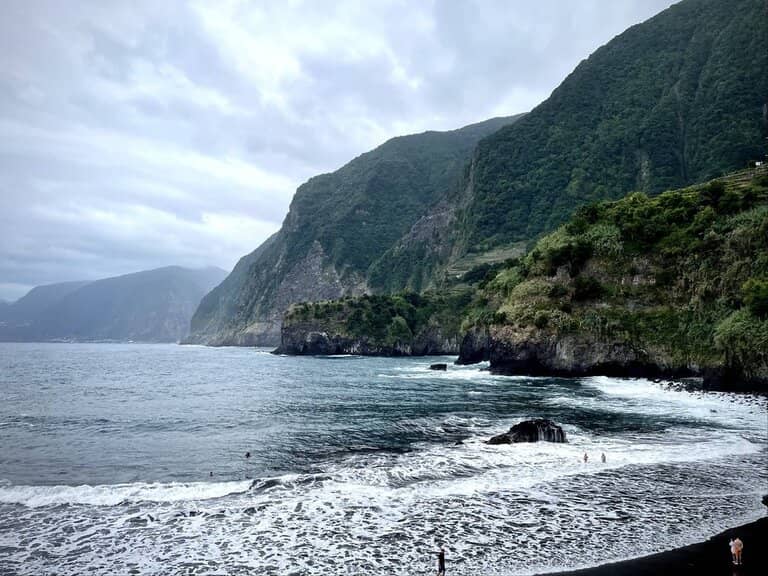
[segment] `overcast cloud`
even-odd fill
[[[232,2],[4,0],[0,5],[0,299],[16,299],[34,285],[77,279],[94,279],[166,265],[230,267],[280,226],[296,186],[314,174],[331,171],[393,136],[431,129],[450,129],[487,118],[527,111],[546,98],[579,61],[627,27],[644,20],[671,4],[671,0],[559,0]]]

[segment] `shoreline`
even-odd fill
[[[766,573],[768,566],[768,549],[765,545],[768,541],[768,516],[757,520],[722,532],[704,541],[647,556],[603,564],[595,567],[556,572],[538,573],[537,576],[655,576],[659,575],[692,576],[749,576]],[[728,545],[729,540],[737,536],[744,542],[743,565],[735,567],[732,563]]]

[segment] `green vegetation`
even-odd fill
[[[336,269],[366,273],[373,262],[397,242],[426,211],[455,188],[469,156],[479,139],[511,122],[511,118],[497,118],[450,132],[426,132],[422,134],[395,138],[374,150],[358,157],[334,173],[317,176],[299,187],[291,204],[290,225],[286,239],[288,247],[287,254],[288,261],[301,259],[308,251],[313,242],[318,241]]]
[[[459,339],[461,332],[461,319],[472,298],[473,292],[469,287],[445,293],[420,293],[409,292],[386,296],[366,295],[355,298],[344,298],[340,300],[297,304],[291,307],[284,318],[284,326],[288,328],[304,325],[333,335],[351,339],[360,339],[372,342],[383,348],[410,345],[419,338],[425,338],[430,331],[438,331],[442,339]]]
[[[768,87],[768,20],[762,0],[706,0],[680,2],[648,21],[627,30],[582,62],[548,99],[515,124],[504,128],[480,142],[468,177],[470,196],[461,217],[460,238],[465,250],[481,252],[499,244],[529,240],[563,223],[579,205],[619,198],[638,190],[650,195],[720,176],[764,156],[766,130],[763,108]]]
[[[400,257],[395,245],[430,208],[454,193],[470,155],[479,140],[518,117],[492,119],[449,132],[431,132],[394,138],[375,149],[359,156],[333,173],[316,176],[298,188],[281,230],[252,253],[242,258],[226,281],[204,298],[192,320],[191,342],[264,345],[279,342],[279,319],[289,304],[303,300],[321,300],[342,295],[368,283],[374,291],[397,292],[407,288],[418,291],[424,288],[433,271],[429,264],[438,261],[425,251]],[[391,255],[382,262],[378,261],[391,248]]]
[[[550,330],[558,338],[570,333],[586,334],[597,340],[631,344],[671,367],[724,368],[739,378],[768,378],[768,189],[760,176],[745,184],[740,177],[649,197],[639,192],[617,202],[605,202],[580,209],[569,223],[539,241],[526,257],[497,273],[473,303],[481,307],[469,309],[465,328],[474,325],[507,325],[517,329],[529,326]]]
[[[448,133],[429,133],[393,139],[334,172],[313,178],[299,188],[281,230],[255,252],[245,257],[225,282],[205,298],[192,321],[193,342],[268,344],[278,341],[280,317],[291,303],[306,300],[323,300],[361,292],[392,294],[403,291],[446,290],[452,286],[477,282],[498,287],[497,293],[509,297],[528,276],[561,271],[570,278],[579,278],[591,262],[635,260],[641,285],[618,285],[590,272],[575,285],[567,277],[557,281],[570,293],[556,296],[553,311],[536,311],[531,317],[548,326],[571,325],[571,309],[597,300],[629,298],[652,301],[654,290],[680,291],[677,269],[665,263],[683,257],[689,248],[704,250],[727,238],[719,228],[728,216],[749,213],[750,194],[715,185],[702,192],[694,207],[679,197],[655,198],[663,191],[713,179],[764,156],[767,131],[764,108],[768,85],[768,20],[762,0],[683,0],[648,21],[628,29],[582,62],[545,101],[525,116],[492,120]],[[725,291],[735,300],[743,297],[729,278],[710,284],[695,298],[707,302]],[[517,313],[519,306],[511,304],[488,312],[480,296],[464,322]],[[491,281],[497,263],[520,255],[541,239],[532,253]],[[617,200],[635,192],[612,218],[603,208],[578,208],[609,200]],[[651,271],[644,271],[641,250],[653,250]],[[570,227],[542,240],[578,211]],[[646,321],[665,327],[669,324],[657,314]],[[699,324],[701,308],[694,309],[689,323]],[[599,330],[619,329],[620,317]],[[737,270],[741,283],[750,279]]]
[[[742,298],[752,315],[761,319],[765,319],[768,315],[768,281],[755,278],[751,278],[742,285]]]

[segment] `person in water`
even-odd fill
[[[601,455],[601,459],[602,463],[606,463],[606,457],[604,451]]]
[[[585,451],[583,458],[583,462],[586,464],[588,461],[588,456],[586,452]]]
[[[442,545],[437,553],[438,559],[438,576],[445,576],[445,551]]]

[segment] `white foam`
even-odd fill
[[[592,398],[575,397],[571,398],[562,396],[549,401],[554,404],[568,405],[575,403],[604,411],[627,412],[635,412],[651,415],[678,415],[718,424],[731,428],[740,428],[754,432],[768,440],[768,430],[765,425],[765,417],[768,401],[763,397],[712,392],[694,391],[667,388],[646,379],[623,379],[598,376],[582,379],[582,383],[599,390],[604,395]]]
[[[126,502],[173,502],[203,500],[219,498],[232,494],[246,491],[250,485],[250,481],[232,481],[234,482],[160,483],[139,483],[92,486],[88,485],[70,486],[63,485],[51,486],[24,486],[20,485],[0,486],[0,503],[13,504],[20,504],[30,507],[50,506],[68,504],[72,505],[113,506]]]
[[[434,566],[434,542],[447,537],[449,559],[456,573],[498,575],[539,573],[646,554],[700,539],[763,514],[758,491],[766,479],[756,464],[766,453],[765,413],[759,402],[668,390],[650,382],[598,378],[582,380],[599,397],[577,394],[550,399],[555,405],[594,406],[602,410],[682,417],[688,423],[659,432],[596,433],[562,421],[570,442],[490,446],[482,441],[522,419],[539,414],[511,414],[501,425],[495,415],[468,417],[464,414],[418,417],[399,423],[406,429],[438,430],[456,426],[469,436],[462,445],[425,443],[404,454],[368,453],[320,464],[318,475],[285,475],[248,491],[249,482],[58,487],[0,486],[0,503],[17,503],[19,537],[6,542],[19,550],[9,554],[20,573],[43,573],[54,554],[60,574],[159,573],[224,573],[235,568],[260,574],[319,573],[337,576],[367,573],[374,559],[383,573],[398,575],[426,573]],[[466,393],[486,390],[485,386],[517,386],[516,380],[469,370]],[[402,375],[443,376],[422,366],[409,365]],[[31,508],[64,503],[93,504],[60,510]],[[36,548],[20,546],[21,540],[34,542]],[[587,465],[581,460],[584,451],[591,456]],[[598,461],[601,451],[607,454],[607,463]],[[136,502],[130,509],[114,504]],[[611,540],[609,551],[600,541]],[[93,551],[81,552],[85,542]]]

